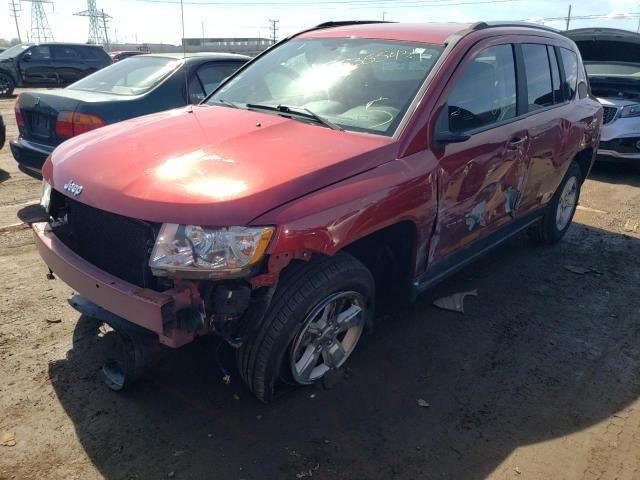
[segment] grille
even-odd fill
[[[603,108],[603,124],[607,124],[612,122],[615,118],[619,110],[615,107],[610,107],[606,106],[604,107]]]
[[[53,223],[53,231],[63,243],[82,258],[104,271],[132,284],[145,288],[158,289],[157,279],[152,275],[148,262],[158,229],[157,225],[104,211],[78,202],[53,191],[52,196],[52,213],[54,218],[63,218],[66,214],[66,222]]]

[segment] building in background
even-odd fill
[[[182,41],[187,51],[191,52],[202,51],[208,51],[234,53],[249,55],[254,56],[271,46],[274,42],[270,39],[255,37],[253,38],[184,38]]]

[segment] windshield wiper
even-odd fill
[[[233,108],[241,108],[235,103],[222,98],[218,98],[213,101],[226,106]]]
[[[343,129],[327,119],[304,107],[295,107],[283,105],[274,106],[257,104],[245,104],[247,109],[265,110],[301,117],[312,120],[319,124],[332,129],[342,131]]]

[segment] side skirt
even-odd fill
[[[431,266],[423,273],[414,279],[412,286],[411,299],[415,300],[417,296],[490,252],[503,243],[542,219],[544,212],[544,208],[540,208],[517,219],[501,227],[496,231],[466,247]]]

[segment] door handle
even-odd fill
[[[525,144],[528,140],[528,136],[525,136],[521,137],[515,137],[510,140],[507,145],[507,148],[514,149],[519,147]]]

